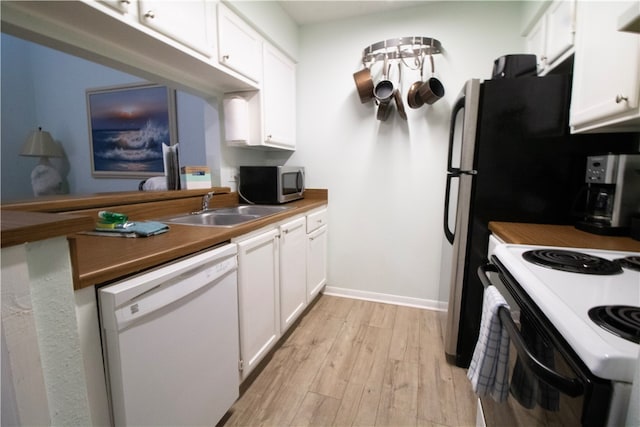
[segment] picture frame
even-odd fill
[[[98,178],[143,178],[164,175],[163,143],[170,146],[177,144],[175,92],[166,86],[155,84],[133,84],[86,90],[92,176]]]

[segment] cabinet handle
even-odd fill
[[[146,12],[144,16],[149,19],[153,19],[155,18],[155,14],[153,10],[150,10]]]
[[[120,3],[125,5],[129,5],[130,4],[130,0],[120,0]]]
[[[624,102],[628,102],[628,97],[627,97],[623,95],[618,94],[615,99],[616,103],[620,103],[624,101]]]
[[[228,61],[230,57],[229,55],[223,55],[222,59],[224,60],[222,61]]]
[[[272,135],[270,134],[268,135],[267,136],[267,140],[271,140],[272,139]]]

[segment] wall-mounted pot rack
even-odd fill
[[[410,108],[419,108],[425,104],[433,104],[444,96],[444,85],[434,76],[435,72],[433,56],[442,52],[441,42],[433,38],[412,36],[385,40],[372,44],[363,50],[362,61],[364,68],[358,71],[353,75],[358,95],[362,104],[374,100],[377,106],[377,120],[386,121],[392,109],[392,101],[395,105],[401,118],[407,120],[401,88],[402,82],[402,69],[401,64],[412,70],[420,70],[420,79],[412,84],[407,93],[407,102]],[[372,64],[382,60],[382,75],[375,84],[371,71]],[[423,82],[423,64],[427,56],[431,65],[431,77]],[[397,82],[389,78],[391,63],[398,64]]]
[[[363,50],[362,59],[363,64],[368,67],[372,64],[378,61],[389,60],[402,60],[416,58],[423,58],[428,55],[438,54],[442,52],[441,42],[436,39],[427,37],[412,36],[414,37],[405,37],[390,39],[372,44]]]

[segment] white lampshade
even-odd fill
[[[23,145],[20,154],[23,156],[46,157],[63,157],[63,152],[59,145],[54,142],[49,132],[43,131],[40,126],[37,130],[33,131],[26,140]]]

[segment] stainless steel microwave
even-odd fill
[[[283,166],[241,166],[239,170],[239,180],[238,191],[241,202],[248,203],[277,204],[284,203],[303,198],[305,189],[305,172],[303,167]]]

